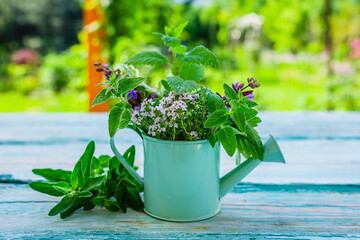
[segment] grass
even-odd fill
[[[86,112],[88,109],[88,101],[86,93],[80,93],[70,92],[59,94],[36,95],[26,96],[20,93],[16,92],[7,92],[0,94],[0,112]]]

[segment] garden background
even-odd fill
[[[89,62],[96,59],[86,59],[90,50],[95,47],[98,52],[98,59],[111,64],[123,63],[128,57],[141,50],[150,49],[158,49],[166,55],[166,48],[160,49],[161,41],[151,32],[163,32],[163,25],[174,26],[189,19],[189,23],[182,37],[186,44],[191,43],[190,47],[202,44],[214,51],[221,63],[221,67],[217,69],[207,69],[203,84],[221,93],[222,82],[231,83],[238,81],[246,81],[247,77],[254,76],[262,85],[256,92],[255,100],[260,104],[260,110],[348,110],[355,111],[360,109],[360,0],[306,0],[302,1],[288,0],[208,0],[187,1],[155,0],[30,0],[0,0],[0,112],[27,111],[31,112],[54,111],[89,111],[89,93],[92,89],[89,74]],[[146,83],[154,87],[154,83],[168,75],[165,69],[144,67],[141,74],[147,77]],[[86,24],[86,16],[92,19],[91,24]]]

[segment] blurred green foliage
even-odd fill
[[[104,55],[110,64],[119,64],[140,50],[157,49],[168,55],[166,48],[161,48],[161,42],[152,32],[162,32],[164,25],[175,25],[187,20],[191,21],[181,37],[190,48],[200,43],[212,49],[219,58],[222,66],[218,69],[208,69],[203,84],[221,93],[222,82],[230,83],[245,80],[251,76],[256,77],[262,85],[258,90],[255,98],[262,110],[360,110],[360,59],[350,58],[352,40],[360,38],[360,2],[356,0],[330,0],[332,11],[330,18],[332,44],[331,63],[332,73],[327,73],[328,63],[325,50],[324,35],[325,30],[324,17],[324,0],[306,0],[302,1],[286,0],[214,0],[205,5],[198,6],[192,1],[176,3],[170,0],[159,1],[155,0],[102,0],[105,20],[102,26],[107,34]],[[42,47],[37,49],[43,56],[39,67],[11,63],[11,56],[18,47],[33,48],[34,41],[27,41],[28,36],[24,35],[19,42],[0,44],[0,111],[22,111],[28,109],[35,109],[40,111],[59,110],[86,110],[85,76],[84,71],[86,53],[83,41],[73,46],[73,40],[66,42],[68,49],[64,51],[54,48],[59,42],[52,41],[47,37],[40,37]],[[43,3],[39,10],[29,7],[30,3],[25,3],[26,7],[15,7],[26,13],[23,21],[29,21],[41,29],[45,23],[27,20],[26,16],[33,16],[35,12],[46,16],[51,0],[32,0],[31,3]],[[147,76],[147,83],[155,87],[155,83],[164,78],[170,71],[166,69],[145,67],[140,69],[143,76]],[[66,8],[72,7],[72,13],[81,12],[81,0],[76,3],[58,4],[56,10],[58,14],[67,12]],[[4,30],[11,33],[11,26],[3,23],[16,22],[14,16],[0,15],[0,37]],[[21,107],[16,99],[29,99],[34,100],[33,105],[42,107]],[[53,101],[65,101],[49,108],[46,107],[46,100],[50,95]],[[79,17],[72,17],[73,26],[82,25]],[[70,107],[65,99],[78,99],[77,103]],[[10,100],[15,101],[11,109],[2,102]],[[50,22],[62,25],[66,17]],[[73,37],[64,36],[64,39],[73,39]],[[6,9],[10,9],[12,4],[8,4]],[[63,32],[59,27],[58,34]],[[8,96],[17,96],[15,99]]]

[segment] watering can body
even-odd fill
[[[218,142],[214,149],[207,140],[197,141],[165,141],[143,136],[144,152],[144,196],[145,212],[154,217],[165,220],[176,221],[194,221],[208,218],[218,213],[220,210],[219,164],[220,152]]]
[[[119,160],[134,178],[140,183],[144,185],[144,211],[151,216],[164,220],[181,222],[196,221],[205,219],[215,215],[221,210],[220,199],[257,166],[262,162],[259,160],[250,158],[221,178],[219,178],[220,143],[216,143],[215,147],[211,146],[208,140],[192,141],[173,141],[156,139],[142,134],[144,150],[144,180],[137,173],[125,160],[115,147],[114,138],[111,139],[110,144],[113,151]],[[285,162],[280,150],[274,138],[270,136],[264,146],[264,161],[271,162]]]

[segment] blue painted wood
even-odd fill
[[[139,213],[129,210],[129,214],[113,213],[99,208],[89,211],[79,210],[67,219],[62,220],[57,217],[47,217],[47,211],[55,205],[58,198],[48,196],[32,191],[25,184],[0,184],[0,238],[12,238],[31,239],[35,238],[70,239],[104,239],[108,238],[137,239],[141,238],[148,239],[234,239],[244,238],[269,239],[319,239],[360,238],[360,186],[348,185],[317,185],[309,184],[301,185],[251,184],[239,184],[234,190],[222,200],[222,211],[216,216],[210,219],[198,222],[186,223],[167,222],[154,219],[143,213]]]
[[[107,131],[107,114],[0,114],[0,239],[15,238],[27,239],[42,238],[65,239],[101,239],[112,238],[135,239],[143,238],[162,239],[174,238],[179,239],[233,239],[244,238],[269,239],[290,238],[299,239],[360,238],[360,113],[341,113],[309,112],[281,113],[261,112],[263,123],[259,128],[260,134],[264,139],[269,131],[276,136],[288,163],[283,166],[269,164],[260,166],[244,180],[250,183],[243,183],[234,188],[232,192],[222,200],[222,211],[216,217],[200,222],[182,224],[165,222],[153,219],[144,214],[131,211],[127,214],[113,213],[98,208],[92,211],[78,211],[68,219],[62,221],[57,217],[48,217],[47,212],[60,199],[35,192],[27,187],[26,181],[40,179],[31,173],[31,169],[46,167],[71,169],[90,139],[96,140],[96,155],[111,153]],[[122,152],[131,144],[137,145],[136,164],[140,166],[141,175],[143,158],[140,139],[131,131],[123,130],[117,142],[124,143],[119,147]],[[222,151],[221,168],[221,176],[234,166],[234,159],[229,158]]]

